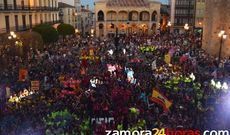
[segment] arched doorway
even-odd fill
[[[150,21],[150,13],[147,11],[142,11],[140,14],[140,21]]]
[[[99,37],[103,37],[104,35],[104,26],[101,22],[98,27],[99,27]]]
[[[118,20],[121,21],[128,21],[128,12],[126,11],[119,11],[118,16]]]
[[[104,12],[100,10],[98,13],[98,21],[104,21]]]
[[[152,21],[155,21],[156,23],[157,19],[157,12],[155,11],[153,11],[152,16]]]
[[[116,21],[117,17],[117,13],[114,11],[108,11],[106,16],[106,20],[109,21]]]
[[[136,11],[133,11],[129,12],[129,21],[138,21],[138,12]]]
[[[116,25],[112,23],[110,24],[108,24],[106,29],[107,31],[107,35],[110,39],[111,38],[115,37],[116,27]]]

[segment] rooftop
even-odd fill
[[[150,1],[148,0],[108,0],[106,4],[108,5],[106,6],[114,6],[125,7],[129,6],[136,7],[148,7],[150,3]]]
[[[73,6],[62,2],[58,2],[58,7],[61,8],[76,8]]]

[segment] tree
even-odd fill
[[[19,48],[20,49],[16,49],[19,51],[19,55],[22,56],[24,57],[22,58],[26,58],[27,57],[27,53],[28,53],[30,49],[37,50],[35,49],[42,50],[44,47],[43,40],[41,35],[39,33],[35,32],[25,31],[27,32],[22,32],[18,34],[19,40],[19,44],[21,41],[22,45],[23,46],[17,45],[15,46]]]
[[[43,49],[44,45],[43,47],[43,41],[42,36],[39,34],[40,33],[27,31],[25,32],[20,33],[19,37],[22,41],[23,42],[23,46],[25,46],[25,45],[29,48],[35,49],[39,49],[39,50]]]
[[[73,26],[69,24],[65,24],[64,23],[60,24],[57,28],[57,30],[60,36],[61,35],[64,37],[68,35],[72,35],[75,34],[75,30]]]
[[[49,43],[54,42],[58,40],[58,34],[57,30],[50,25],[48,24],[42,24],[35,26],[33,29],[33,31],[37,32],[41,35],[44,42],[45,43]]]

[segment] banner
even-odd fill
[[[26,69],[20,69],[19,72],[19,81],[25,81],[28,75],[28,70]]]
[[[76,89],[78,86],[77,80],[72,79],[68,79],[70,80],[63,81],[63,84],[64,88],[71,88],[75,90],[76,90]]]
[[[60,75],[58,79],[60,83],[63,83],[65,80],[65,76],[64,75]]]
[[[101,124],[103,122],[108,123],[112,123],[110,122],[114,121],[114,117],[106,117],[104,118],[91,118],[91,123],[94,123],[94,120],[97,124]]]
[[[31,89],[32,91],[36,91],[40,89],[40,82],[36,80],[37,81],[31,81]]]
[[[151,96],[150,100],[160,105],[164,108],[165,111],[168,111],[172,104],[172,102],[168,100],[165,96],[156,90],[153,90],[152,94],[152,98]]]
[[[164,58],[164,61],[168,64],[172,63],[171,62],[171,58],[170,54],[166,54]]]
[[[89,49],[89,54],[90,56],[94,56],[94,49],[92,48]]]

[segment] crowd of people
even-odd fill
[[[0,59],[1,66],[0,79],[0,85],[8,88],[9,92],[4,93],[12,95],[18,94],[25,89],[30,92],[31,88],[31,81],[36,80],[40,81],[40,89],[17,102],[10,102],[9,97],[2,98],[1,103],[1,133],[5,134],[14,135],[26,134],[41,135],[47,132],[50,134],[58,134],[59,129],[51,128],[44,123],[44,120],[50,113],[67,109],[71,113],[79,116],[79,121],[71,124],[61,131],[71,134],[83,134],[104,135],[106,130],[136,130],[151,129],[155,127],[161,128],[200,129],[198,130],[213,129],[230,129],[230,115],[229,111],[230,105],[227,101],[230,96],[228,90],[217,89],[210,84],[211,80],[216,80],[221,82],[230,82],[230,77],[229,70],[230,58],[223,58],[219,64],[218,59],[206,53],[201,47],[201,36],[192,33],[188,34],[182,34],[170,33],[172,34],[139,35],[120,36],[117,42],[112,38],[99,39],[90,37],[86,38],[70,37],[45,46],[44,50],[32,49],[28,51],[26,59],[19,56],[9,55],[9,49],[5,48],[1,48]],[[162,106],[150,100],[153,89],[157,89],[171,101],[172,105],[166,112]],[[27,69],[28,73],[24,81],[18,81],[19,72],[21,68]],[[90,119],[90,123],[87,128],[81,128],[81,124],[87,119]],[[193,80],[185,81],[192,73],[195,77]],[[110,121],[98,120],[102,118],[113,118]],[[166,54],[170,56],[169,61],[165,59]]]

